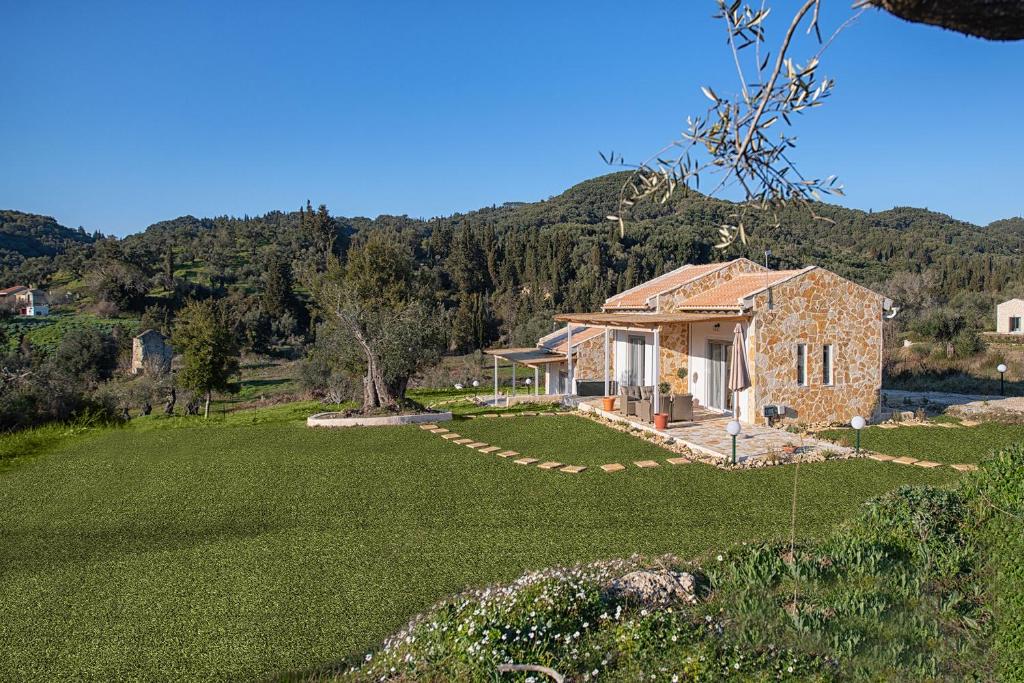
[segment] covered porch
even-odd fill
[[[555,319],[566,324],[567,335],[571,335],[573,326],[582,325],[603,331],[598,344],[591,342],[588,348],[564,358],[569,396],[590,397],[597,395],[617,398],[615,409],[625,417],[634,417],[635,405],[624,406],[623,389],[645,388],[653,405],[644,405],[648,423],[652,414],[664,412],[677,416],[678,422],[689,410],[675,411],[672,404],[677,397],[688,402],[692,399],[692,422],[735,415],[741,422],[754,423],[756,414],[752,387],[734,394],[728,390],[735,327],[739,323],[743,341],[742,352],[749,368],[753,367],[749,344],[751,323],[749,316],[733,312],[616,312],[612,313],[573,313],[556,315]]]

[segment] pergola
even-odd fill
[[[504,360],[512,363],[512,382],[514,391],[516,383],[516,365],[523,365],[534,368],[534,381],[535,395],[540,395],[539,382],[539,373],[540,367],[548,363],[566,361],[566,355],[539,347],[521,347],[523,348],[499,349],[485,349],[484,353],[490,355],[494,358],[494,400],[497,405],[499,383],[498,374],[499,360]]]
[[[567,323],[567,352],[565,357],[568,364],[568,378],[570,390],[573,386],[574,378],[574,368],[571,350],[572,324],[604,328],[604,395],[609,395],[610,383],[608,367],[610,329],[653,332],[654,362],[653,374],[655,378],[660,377],[660,337],[662,326],[668,324],[706,322],[737,322],[746,320],[750,317],[734,311],[712,311],[707,312],[627,312],[567,313],[554,315],[555,320]],[[653,406],[655,413],[660,411],[660,391],[654,390]]]

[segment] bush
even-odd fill
[[[979,539],[986,549],[992,580],[990,600],[994,618],[994,646],[998,661],[1000,681],[1024,681],[1024,560],[1024,448],[1023,444],[1005,450],[983,463],[976,475],[965,484],[967,495],[971,498],[979,525]]]
[[[954,355],[959,358],[968,358],[985,351],[985,345],[981,337],[976,330],[961,330],[953,339],[952,343],[954,351]]]

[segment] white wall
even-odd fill
[[[732,342],[735,323],[722,322],[716,331],[713,323],[691,323],[689,337],[688,381],[690,393],[699,401],[701,406],[709,407],[708,395],[709,389],[708,377],[710,362],[708,358],[708,341]],[[751,422],[753,394],[752,388],[738,393],[739,419],[744,422]],[[743,322],[746,348],[745,353],[749,350],[751,334]],[[753,377],[753,368],[748,366],[748,371]]]
[[[1010,317],[1022,317],[1022,325],[1020,333],[1024,335],[1024,300],[1017,299],[1005,302],[997,306],[997,332],[1001,334],[1010,334],[1009,321]],[[1017,331],[1012,334],[1017,334]]]

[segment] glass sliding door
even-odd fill
[[[628,336],[627,384],[635,386],[643,385],[645,373],[644,363],[645,357],[645,340],[643,336],[635,335]]]
[[[724,411],[732,411],[733,398],[728,388],[728,382],[730,370],[732,343],[710,341],[708,347],[708,394],[707,399],[709,407]]]

